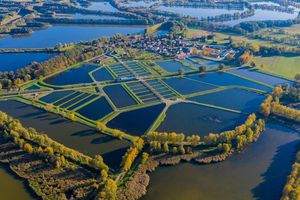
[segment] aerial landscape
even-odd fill
[[[11,200],[63,200],[67,199],[94,200],[250,200],[300,200],[300,0],[81,0],[0,0],[0,199]]]

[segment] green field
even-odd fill
[[[268,72],[282,76],[293,79],[296,74],[300,72],[300,56],[292,57],[275,56],[273,57],[255,57],[254,60],[257,66],[260,70]],[[263,64],[263,68],[259,67]]]

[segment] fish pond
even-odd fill
[[[177,61],[157,61],[156,64],[160,66],[160,67],[166,71],[171,73],[175,73],[178,72],[179,69],[183,69],[184,71],[188,71],[192,70],[188,67]]]
[[[123,140],[119,140],[101,133],[94,129],[85,125],[76,122],[72,122],[61,117],[55,114],[49,113],[45,111],[23,103],[16,101],[0,101],[0,110],[10,115],[15,118],[20,120],[24,126],[28,127],[32,127],[39,131],[47,134],[51,138],[63,144],[68,147],[72,148],[90,156],[93,156],[99,154],[103,156],[105,163],[109,165],[113,169],[117,169],[120,165],[121,160],[123,155],[126,151],[130,144],[129,142]]]
[[[113,76],[112,76],[106,68],[102,68],[92,73],[92,77],[93,76],[95,80],[100,82],[103,81],[107,81],[114,80]]]
[[[81,65],[81,66],[73,68],[63,72],[50,77],[43,81],[49,84],[59,86],[77,84],[89,83],[93,82],[92,78],[90,77],[89,72],[96,69],[97,67],[98,66],[90,65]]]
[[[167,110],[165,119],[160,125],[156,131],[163,132],[172,132],[183,133],[187,135],[197,134],[201,136],[207,135],[209,133],[218,133],[229,130],[233,129],[237,126],[242,124],[247,119],[247,115],[222,110],[194,104],[188,103],[180,103],[173,105]]]
[[[161,104],[157,104],[159,105],[156,105],[131,111],[125,112],[120,114],[115,118],[109,122],[108,122],[107,126],[113,128],[115,128],[126,132],[132,135],[139,136],[145,133],[155,121],[163,109],[165,105]]]
[[[204,83],[180,77],[174,77],[172,78],[164,79],[163,81],[169,85],[172,88],[181,94],[185,95],[193,93],[200,92],[217,88],[217,87]]]
[[[113,110],[106,99],[103,97],[100,98],[92,102],[76,111],[77,112],[83,116],[90,119],[94,120],[98,120],[104,117],[113,111]]]
[[[253,79],[260,82],[273,86],[275,86],[281,84],[285,84],[287,83],[291,85],[294,83],[292,81],[274,76],[269,75],[264,73],[259,72],[256,70],[251,70],[244,68],[240,69],[232,70],[230,72],[234,74],[235,74],[248,78]]]
[[[196,75],[186,76],[186,78],[192,79],[194,80],[212,84],[220,86],[238,86],[247,87],[264,91],[266,91],[270,92],[272,89],[273,88],[269,87],[250,81],[233,75],[226,73],[222,73],[217,72],[213,73],[207,73],[203,75]]]
[[[62,98],[63,98],[72,94],[75,91],[69,90],[65,90],[67,91],[59,91],[53,92],[40,98],[39,100],[40,100],[47,103],[53,103],[61,99]]]
[[[189,100],[194,101],[201,103],[214,105],[222,107],[236,110],[249,113],[254,113],[258,111],[260,104],[264,101],[266,97],[263,95],[258,94],[253,92],[250,92],[246,90],[239,89],[233,88],[235,89],[228,89],[221,91],[213,93],[206,94],[190,98],[189,99]]]
[[[33,53],[0,53],[0,71],[17,71],[17,70],[26,66],[34,62],[42,62],[51,58],[59,54],[55,53],[39,53],[35,52]],[[1,44],[1,38],[0,40],[0,46]]]
[[[257,142],[252,144],[244,151],[239,154],[232,156],[224,162],[206,165],[200,165],[189,163],[183,163],[175,166],[165,167],[160,167],[150,174],[151,178],[149,187],[146,195],[142,200],[153,200],[157,199],[172,200],[180,200],[184,199],[195,200],[203,199],[208,200],[214,200],[218,199],[229,200],[237,199],[250,200],[255,199],[276,200],[280,199],[284,184],[285,184],[287,175],[289,175],[295,156],[296,147],[299,143],[299,135],[294,131],[279,125],[271,124],[267,124],[266,131],[262,134]]]
[[[135,105],[136,103],[136,102],[131,96],[124,88],[122,85],[114,85],[112,86],[108,86],[104,88],[104,92],[106,93],[113,103],[117,108],[127,107],[128,106]]]

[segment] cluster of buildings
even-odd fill
[[[221,45],[201,45],[199,41],[184,41],[182,36],[173,37],[169,36],[155,37],[150,37],[139,35],[134,37],[134,42],[132,48],[142,48],[156,53],[165,56],[173,56],[179,59],[185,59],[191,56],[197,56],[213,60],[220,61],[224,60],[228,56],[235,57],[237,51],[227,46]]]
[[[233,58],[234,58],[237,52],[237,51],[227,46],[221,45],[208,45],[204,44],[199,48],[197,48],[198,54],[202,57],[214,60],[223,61],[221,60],[227,59],[225,58],[229,56]]]

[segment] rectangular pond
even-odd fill
[[[264,91],[268,91],[268,92],[272,91],[272,88],[253,82],[236,76],[230,74],[224,73],[214,72],[216,73],[207,73],[203,75],[194,75],[186,76],[186,78],[188,78],[199,81],[217,85],[220,86],[240,86],[252,88]]]
[[[210,133],[218,133],[229,130],[234,129],[237,125],[241,125],[247,119],[247,115],[226,111],[194,104],[186,103],[180,103],[171,106],[166,113],[166,117],[160,125],[156,131],[163,132],[172,132],[183,133],[187,135],[197,134],[203,137],[204,136]]]
[[[69,107],[68,110],[73,110],[80,106],[81,106],[86,103],[90,101],[91,101],[97,97],[99,96],[97,95],[93,95],[89,96],[89,97],[84,99],[84,100],[79,101],[75,104]]]
[[[61,108],[67,108],[76,103],[88,97],[89,96],[91,95],[88,93],[81,93],[80,95],[75,98],[72,98],[74,99],[67,101],[69,102],[65,102],[65,103],[60,105]]]
[[[65,97],[66,96],[70,95],[75,91],[69,90],[65,90],[67,91],[56,91],[49,94],[40,98],[39,100],[40,100],[47,103],[52,103],[58,101],[60,99]]]
[[[179,93],[183,95],[194,93],[217,88],[217,87],[204,83],[199,82],[195,81],[180,77],[173,77],[175,78],[171,78],[163,79],[164,82]]]
[[[66,103],[68,101],[81,95],[82,93],[78,91],[76,91],[70,95],[66,96],[63,98],[62,98],[53,104],[56,106],[60,106],[62,104]]]
[[[110,81],[115,79],[113,77],[106,68],[102,68],[98,70],[93,72],[92,75],[96,81],[100,81],[98,82],[105,81]]]
[[[176,73],[180,70],[178,69],[183,69],[184,71],[188,71],[192,70],[188,67],[177,61],[171,60],[173,61],[157,61],[156,64],[160,66],[163,69],[168,72],[172,73]]]
[[[113,86],[108,86],[104,88],[104,91],[108,96],[116,107],[119,108],[125,107],[137,104],[137,103],[131,96],[123,87],[122,85],[111,85]]]
[[[235,74],[248,78],[253,79],[258,81],[269,85],[274,86],[281,84],[283,85],[287,83],[291,85],[293,85],[293,82],[289,80],[281,78],[274,76],[269,75],[259,72],[256,70],[251,70],[244,68],[240,69],[239,69],[228,71],[231,73]],[[299,71],[300,73],[300,69],[299,67]]]
[[[94,120],[98,120],[104,117],[113,111],[113,110],[107,101],[104,97],[102,97],[92,102],[76,111],[77,112],[83,116],[90,119]]]
[[[108,128],[109,127],[118,129],[132,135],[139,136],[143,135],[150,127],[155,121],[160,114],[163,109],[165,105],[163,104],[159,104],[157,105],[156,105],[131,111],[125,112],[120,114],[112,120],[107,123]]]
[[[81,152],[90,156],[101,154],[104,158],[105,163],[114,169],[118,168],[121,162],[123,154],[125,153],[130,144],[129,142],[111,137],[104,134],[100,133],[95,129],[77,122],[72,122],[61,117],[55,114],[49,113],[45,111],[23,103],[16,101],[0,101],[0,110],[7,113],[15,118],[20,120],[25,127],[32,127],[39,131],[47,134],[51,138],[63,144],[68,147],[75,149]]]
[[[206,94],[190,98],[189,99],[189,100],[194,101],[201,103],[214,105],[222,107],[241,111],[250,113],[257,112],[261,103],[266,99],[266,96],[240,89],[233,88],[235,89],[228,89],[221,91],[213,93]]]

